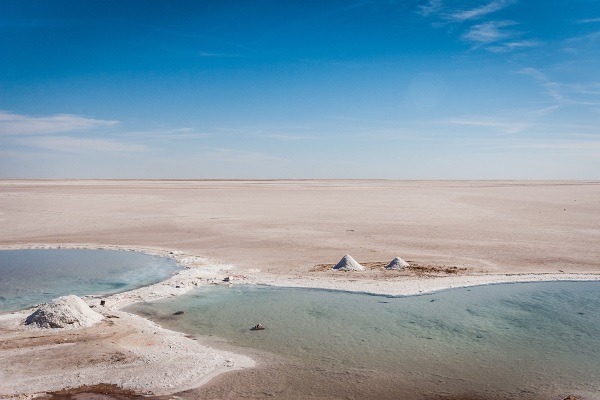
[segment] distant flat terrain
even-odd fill
[[[386,262],[397,256],[423,263],[431,262],[470,268],[483,272],[592,272],[600,269],[600,181],[410,181],[364,180],[183,181],[120,180],[0,180],[0,245],[25,244],[89,244],[150,247],[182,251],[211,258],[215,261],[280,274],[304,274],[321,264],[335,263],[346,253],[360,262]]]

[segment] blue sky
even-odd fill
[[[600,0],[545,1],[505,0],[470,1],[448,0],[394,1],[149,1],[41,1],[1,0],[0,5],[0,178],[379,178],[402,179],[600,179]]]

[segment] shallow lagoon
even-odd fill
[[[130,290],[162,281],[181,269],[173,259],[128,251],[72,249],[34,249],[30,250],[0,250],[0,312],[23,309],[63,295],[111,294]]]
[[[177,298],[130,306],[129,310],[148,317],[171,329],[211,338],[213,344],[233,346],[276,355],[277,361],[265,364],[260,368],[224,375],[205,387],[183,395],[192,398],[267,398],[332,398],[523,399],[561,399],[572,393],[587,399],[600,399],[600,282],[555,282],[548,283],[510,284],[450,290],[429,295],[410,297],[389,297],[331,291],[247,286],[201,288]],[[267,328],[263,331],[249,331],[250,327],[259,322]],[[186,312],[178,317],[171,314],[180,310]]]

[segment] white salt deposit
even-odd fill
[[[334,270],[355,271],[364,271],[365,267],[360,264],[353,258],[349,255],[345,255],[336,266],[333,267]]]
[[[33,313],[26,318],[25,324],[41,328],[77,328],[90,326],[102,320],[104,317],[100,314],[92,310],[82,299],[75,295],[69,295],[60,297],[44,304]]]
[[[409,263],[399,257],[395,257],[385,268],[388,269],[392,269],[396,270],[397,269],[401,269],[405,268],[409,266]]]

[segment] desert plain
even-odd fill
[[[600,181],[404,181],[382,180],[266,180],[262,181],[214,180],[1,180],[0,191],[0,249],[43,248],[103,248],[141,251],[174,258],[189,269],[163,283],[110,297],[102,311],[106,319],[92,328],[76,330],[34,331],[20,325],[27,312],[0,314],[0,397],[30,396],[66,388],[89,387],[102,384],[126,395],[137,393],[164,395],[196,387],[221,372],[255,366],[249,357],[215,349],[120,310],[132,302],[173,296],[205,284],[221,284],[226,276],[229,284],[248,283],[336,289],[393,295],[414,294],[447,288],[492,283],[546,280],[600,280]],[[363,272],[335,272],[329,269],[346,253],[368,268]],[[397,256],[412,263],[407,271],[386,271],[382,267]],[[96,296],[86,297],[88,304],[97,304]],[[187,373],[173,378],[182,367]]]

